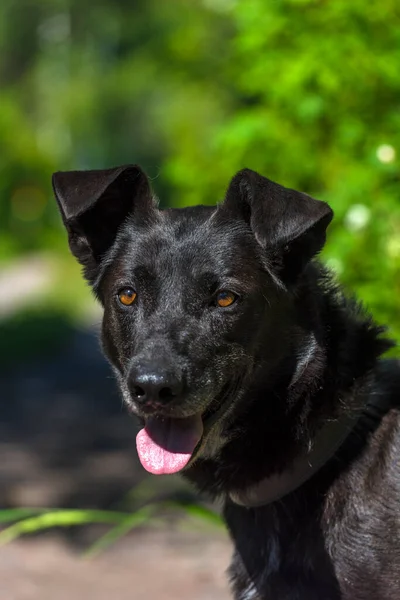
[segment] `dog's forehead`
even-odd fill
[[[171,209],[160,211],[159,218],[144,229],[138,231],[134,226],[126,230],[124,262],[127,269],[137,265],[146,266],[154,272],[166,269],[178,269],[184,272],[194,274],[209,271],[223,272],[253,264],[256,256],[256,244],[249,228],[245,223],[227,218],[221,218],[217,208],[205,206],[196,206],[183,209]]]

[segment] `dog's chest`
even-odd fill
[[[278,514],[273,508],[250,510],[231,505],[225,509],[225,517],[235,545],[235,551],[229,571],[235,600],[339,600],[341,595],[330,558],[325,550],[323,538],[316,522],[306,520],[294,523],[289,515]]]

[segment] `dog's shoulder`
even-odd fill
[[[348,463],[331,487],[325,499],[322,523],[325,532],[327,549],[335,565],[336,572],[344,597],[350,594],[349,581],[355,589],[364,589],[366,596],[372,582],[375,589],[390,589],[393,598],[400,594],[400,583],[395,574],[398,570],[398,558],[400,554],[400,523],[399,519],[400,499],[400,362],[396,360],[383,360],[377,365],[369,392],[366,407],[341,458]],[[363,569],[363,565],[368,565],[368,573]]]

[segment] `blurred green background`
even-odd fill
[[[0,129],[0,265],[36,252],[52,264],[51,284],[40,298],[70,314],[78,314],[90,297],[79,279],[79,270],[67,256],[65,239],[50,188],[51,173],[56,170],[98,168],[129,162],[139,162],[146,170],[163,205],[183,206],[198,203],[213,203],[220,199],[232,175],[241,167],[248,166],[285,185],[296,188],[330,202],[336,214],[324,255],[346,286],[355,290],[371,309],[378,320],[390,324],[393,335],[400,339],[400,314],[398,304],[400,285],[400,197],[398,149],[400,145],[400,6],[397,0],[385,0],[367,5],[364,0],[243,0],[170,0],[161,3],[154,0],[3,0],[0,9],[0,70],[1,92]]]

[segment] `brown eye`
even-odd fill
[[[135,291],[133,289],[129,288],[123,288],[118,294],[118,298],[121,303],[125,306],[129,306],[133,304],[135,300],[137,295]]]
[[[224,308],[228,307],[234,303],[236,301],[237,297],[235,293],[225,290],[219,291],[216,297],[217,305],[220,307]]]

